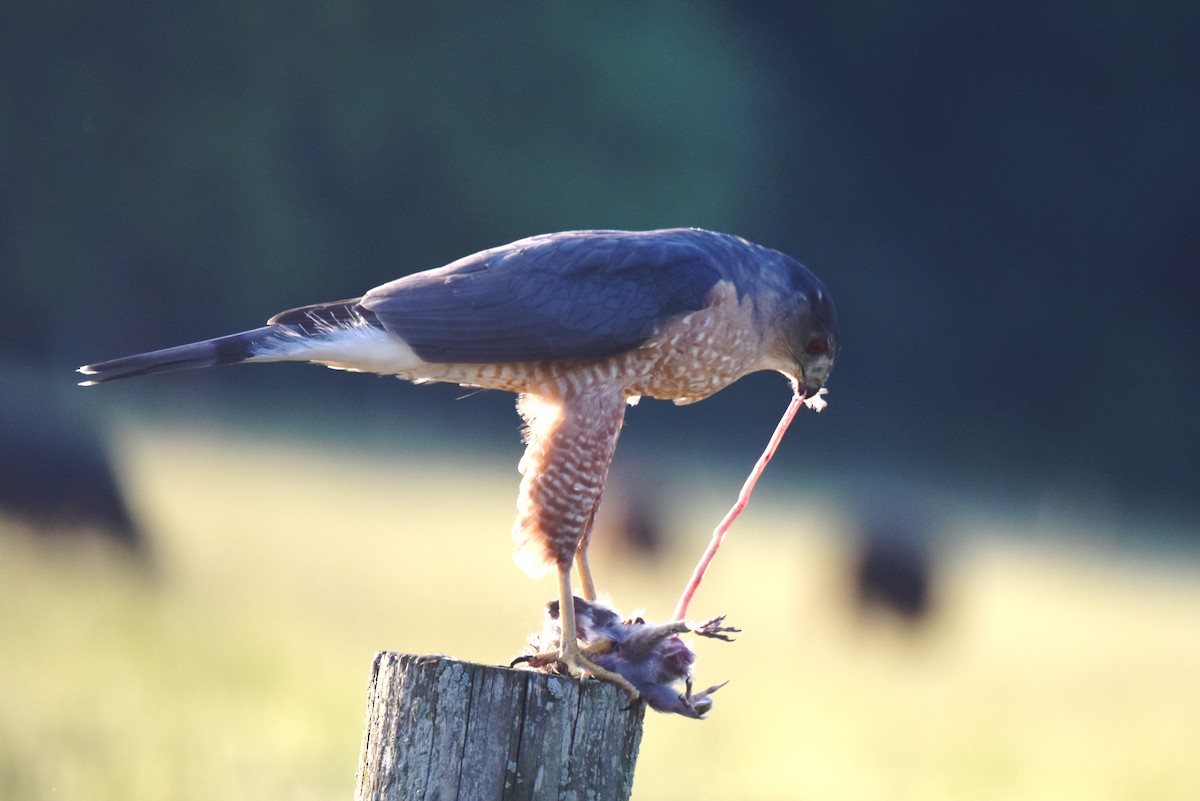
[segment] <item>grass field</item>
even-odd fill
[[[0,537],[0,798],[18,801],[344,799],[352,797],[369,665],[376,649],[447,653],[477,662],[506,663],[536,626],[554,582],[528,580],[511,563],[510,527],[517,478],[512,461],[459,462],[410,454],[393,458],[213,431],[129,431],[121,441],[121,462],[139,514],[153,531],[155,568],[145,576],[101,548],[36,547],[28,537]],[[1023,544],[994,522],[962,520],[948,555],[943,614],[921,638],[853,622],[840,598],[843,522],[835,505],[815,497],[783,506],[767,490],[739,522],[693,607],[698,616],[724,612],[745,631],[735,644],[699,643],[698,682],[731,679],[706,722],[650,714],[634,790],[638,799],[999,799],[1189,801],[1200,798],[1200,573],[1194,564],[1091,554],[1083,540],[1053,546]],[[668,616],[685,576],[737,487],[699,477],[693,495],[673,499],[674,549],[657,565],[634,566],[602,553],[594,561],[599,582],[625,611],[639,605],[655,618]]]

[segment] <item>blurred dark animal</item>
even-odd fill
[[[615,531],[615,537],[633,558],[640,556],[654,556],[661,552],[663,545],[663,537],[661,523],[653,502],[647,493],[637,493],[628,498],[620,512]]]
[[[120,545],[126,552],[144,557],[148,546],[126,503],[106,449],[94,427],[80,409],[20,387],[0,398],[0,519],[7,518],[24,524],[47,537],[97,533]]]
[[[659,556],[666,545],[664,531],[660,488],[644,466],[640,464],[630,469],[621,470],[624,478],[601,507],[598,513],[605,534],[599,540],[600,545],[612,558],[639,561]]]
[[[922,624],[933,611],[934,564],[929,544],[927,527],[914,518],[899,514],[888,516],[877,514],[865,519],[861,526],[860,539],[850,565],[850,585],[857,611],[864,616],[879,612],[892,615],[909,625]]]

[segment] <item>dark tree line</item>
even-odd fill
[[[1200,200],[1198,58],[1190,40],[1200,12],[1185,3],[804,4],[685,2],[571,9],[553,3],[477,4],[134,3],[9,3],[0,12],[0,259],[6,297],[0,321],[0,357],[61,373],[84,361],[249,327],[286,306],[352,295],[387,279],[531,233],[570,228],[694,225],[732,231],[787,251],[814,267],[837,296],[846,340],[827,416],[805,428],[803,455],[842,470],[864,463],[927,470],[1035,491],[1086,476],[1125,504],[1195,508],[1195,398]],[[747,434],[737,423],[773,417],[779,401],[773,393],[740,391],[708,412],[732,441]],[[242,377],[215,385],[235,394]]]

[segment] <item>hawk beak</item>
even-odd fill
[[[804,399],[809,399],[814,397],[821,391],[824,386],[824,380],[818,378],[811,381],[807,380],[804,371],[802,367],[797,367],[797,375],[792,377],[795,392]]]

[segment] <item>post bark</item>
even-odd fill
[[[421,657],[380,651],[373,662],[357,781],[356,801],[510,801],[572,800],[625,801],[630,795],[646,705],[637,701],[630,710],[626,695],[609,683],[461,662],[445,657]]]

